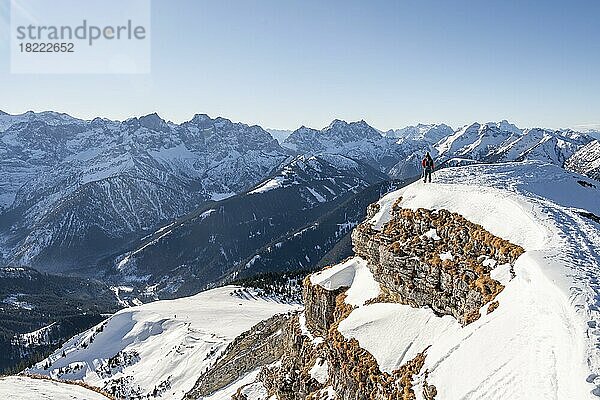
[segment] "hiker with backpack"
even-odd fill
[[[434,172],[435,167],[434,162],[428,151],[422,161],[423,173],[424,179],[424,183],[427,183],[427,179],[429,178],[429,183],[431,183],[431,178],[433,170]]]

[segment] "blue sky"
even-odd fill
[[[396,128],[419,122],[445,122],[455,127],[469,122],[508,119],[522,126],[562,127],[587,124],[600,124],[600,41],[600,1],[440,1],[418,0],[411,1],[215,0],[153,0],[152,5],[152,73],[143,75],[30,75],[10,74],[8,56],[9,0],[0,0],[1,29],[0,34],[0,109],[14,114],[26,111],[58,110],[83,118],[98,116],[120,119],[156,111],[166,119],[181,122],[198,112],[273,128],[294,129],[301,125],[323,127],[335,118],[366,121],[381,129]]]

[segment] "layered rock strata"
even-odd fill
[[[462,323],[467,324],[479,318],[479,309],[486,304],[492,302],[505,286],[490,276],[492,269],[500,265],[510,268],[523,252],[523,248],[491,234],[480,225],[472,223],[460,215],[446,210],[409,209],[399,208],[399,200],[392,208],[391,220],[379,230],[374,229],[369,220],[357,226],[351,235],[355,253],[366,260],[375,278],[381,285],[386,295],[384,300],[397,302],[417,307],[429,307],[439,315],[452,315]],[[374,215],[377,209],[369,209],[369,215]]]

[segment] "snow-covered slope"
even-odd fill
[[[236,337],[260,321],[279,313],[286,313],[299,307],[259,296],[255,291],[234,286],[228,286],[210,290],[191,297],[156,302],[133,308],[124,309],[97,326],[71,339],[49,357],[27,371],[67,380],[81,380],[122,398],[140,398],[149,395],[154,398],[179,399],[192,387],[200,373],[212,364],[227,345]]]
[[[600,180],[600,140],[596,140],[589,143],[585,146],[581,148],[568,159],[565,164],[565,168],[588,176],[596,180]]]
[[[413,308],[403,304],[370,304],[357,307],[338,327],[346,338],[356,338],[361,346],[373,354],[384,372],[395,370],[427,348],[423,371],[413,380],[417,399],[421,399],[423,380],[436,386],[438,399],[593,399],[600,395],[600,334],[597,325],[600,320],[600,286],[597,281],[600,268],[600,226],[593,217],[600,215],[600,190],[577,182],[583,178],[555,166],[536,162],[525,162],[451,168],[438,172],[433,185],[417,183],[387,195],[379,201],[380,209],[371,220],[375,229],[381,229],[388,220],[393,205],[405,208],[445,209],[458,213],[500,237],[522,246],[525,250],[514,265],[515,277],[500,267],[493,270],[494,277],[506,286],[498,296],[499,308],[464,327],[451,316],[438,317],[428,309]],[[350,290],[356,285],[365,286],[356,274]]]
[[[78,385],[53,381],[48,379],[36,379],[24,376],[8,376],[6,377],[0,377],[0,398],[4,399],[21,400],[107,400],[108,398],[102,394]]]

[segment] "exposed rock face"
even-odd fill
[[[194,399],[207,396],[228,385],[257,368],[274,362],[280,359],[287,346],[283,344],[289,342],[290,333],[284,334],[284,328],[288,330],[292,320],[297,321],[297,316],[293,317],[290,313],[285,315],[277,315],[261,322],[239,336],[228,346],[215,364],[199,377],[193,389],[186,394],[186,399]]]
[[[328,331],[334,321],[334,314],[336,311],[336,302],[337,296],[345,291],[348,287],[342,287],[336,290],[328,290],[316,285],[310,284],[310,276],[304,280],[303,293],[303,297],[305,306],[306,324],[308,328],[312,332],[319,336],[326,336]]]
[[[305,314],[306,328],[302,330],[298,317],[290,320],[286,329],[284,344],[286,348],[280,363],[263,369],[259,377],[270,394],[275,394],[279,400],[317,399],[326,398],[327,388],[331,387],[339,400],[379,399],[391,399],[406,400],[416,398],[412,386],[412,377],[420,372],[424,362],[426,349],[397,370],[390,373],[380,371],[376,359],[367,351],[361,348],[355,339],[346,339],[337,329],[337,325],[351,313],[353,307],[345,303],[345,294],[337,291],[335,297],[334,308],[314,308]],[[328,376],[326,381],[319,382],[311,375],[310,371],[318,360],[326,360],[328,368]],[[322,291],[327,291],[306,279],[304,289],[305,299],[314,299],[323,296]],[[314,331],[327,333],[321,337],[311,337]],[[429,394],[434,393],[435,387],[431,385],[426,385]],[[311,332],[306,332],[307,327]]]
[[[375,278],[382,286],[388,300],[411,305],[416,307],[429,306],[438,314],[452,315],[464,324],[471,322],[479,317],[479,309],[485,304],[493,300],[504,287],[489,276],[492,268],[500,264],[513,264],[518,256],[525,251],[520,247],[493,235],[479,225],[471,223],[460,215],[443,210],[434,211],[421,209],[415,211],[398,207],[398,201],[392,212],[392,219],[379,231],[375,230],[368,221],[359,225],[352,234],[355,253],[367,260]]]
[[[314,341],[309,337],[302,334],[298,316],[289,321],[284,330],[284,342],[285,350],[280,363],[263,368],[258,378],[264,384],[270,394],[275,394],[279,400],[288,400],[305,399],[312,393],[321,390],[324,386],[310,376],[309,371],[319,357],[325,358],[327,351],[323,341]]]

